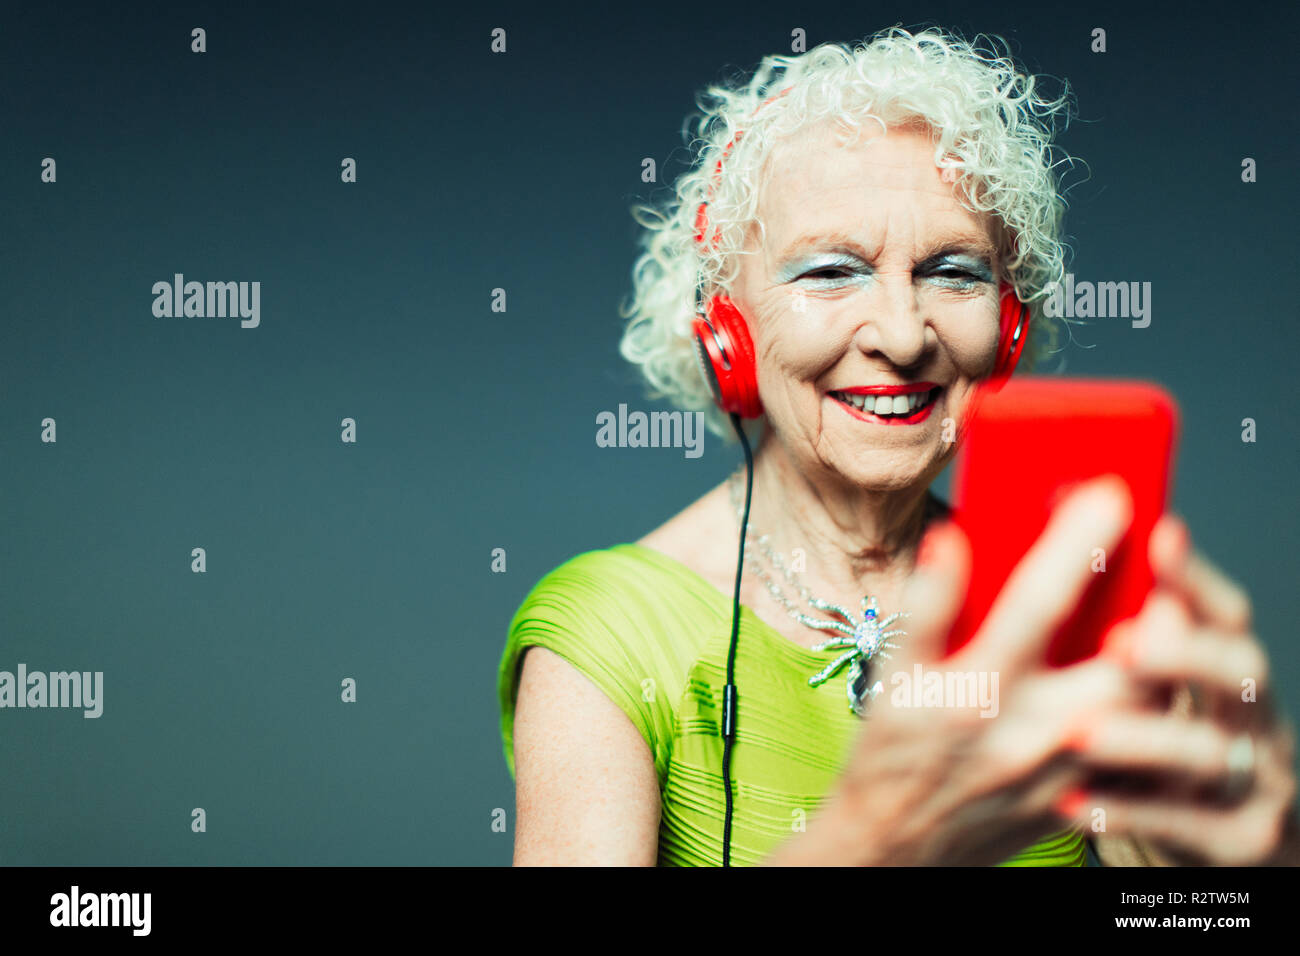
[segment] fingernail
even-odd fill
[[[1125,622],[1113,628],[1102,649],[1102,654],[1122,668],[1127,669],[1131,668],[1136,660],[1138,637],[1138,628],[1130,622]]]
[[[1117,475],[1108,474],[1089,482],[1085,491],[1076,499],[1080,508],[1103,521],[1118,528],[1125,526],[1131,519],[1131,492],[1123,478]]]
[[[1084,714],[1075,719],[1064,735],[1063,746],[1068,750],[1076,753],[1086,751],[1090,746],[1094,732],[1092,715]]]
[[[951,522],[943,521],[932,526],[923,537],[918,551],[917,560],[917,566],[928,566],[935,564],[939,543],[943,536],[949,533]]]
[[[1057,801],[1055,808],[1058,814],[1067,819],[1072,820],[1077,819],[1082,813],[1088,802],[1087,792],[1081,787],[1074,787]]]

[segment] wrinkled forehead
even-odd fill
[[[936,131],[919,121],[887,127],[867,116],[854,127],[837,117],[813,123],[772,143],[756,177],[757,199],[756,214],[763,227],[767,246],[789,233],[818,227],[837,231],[858,229],[871,220],[875,211],[902,204],[919,214],[926,228],[985,236],[997,247],[1000,227],[994,214],[973,210],[957,171],[939,167],[935,160]],[[749,228],[747,246],[758,242],[758,221]]]

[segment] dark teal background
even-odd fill
[[[1251,589],[1282,696],[1297,711],[1296,357],[1295,10],[1235,4],[1229,20],[1196,13],[1074,12],[1054,4],[649,4],[619,9],[483,3],[464,9],[381,4],[7,5],[0,32],[0,669],[104,671],[104,716],[92,721],[71,710],[0,710],[0,864],[508,864],[511,854],[514,790],[501,753],[495,678],[508,619],[541,574],[577,552],[637,538],[691,502],[734,466],[739,452],[709,435],[699,460],[674,449],[598,449],[594,440],[598,411],[654,407],[616,351],[637,233],[627,207],[664,189],[687,158],[680,130],[697,88],[788,47],[794,26],[816,42],[857,39],[897,21],[1005,34],[1031,70],[1070,79],[1082,113],[1060,144],[1089,163],[1069,175],[1071,270],[1079,280],[1152,282],[1151,328],[1098,319],[1062,354],[1068,373],[1155,379],[1178,395],[1185,424],[1175,500],[1203,550]],[[237,319],[154,318],[151,285],[178,272],[198,281],[261,281],[261,327],[242,330]],[[639,181],[643,156],[660,163],[659,187]],[[1092,27],[1108,29],[1109,53],[1089,52]],[[508,54],[489,53],[491,29],[508,29]],[[191,27],[207,28],[208,53],[190,53]],[[358,183],[340,183],[341,158],[357,158]],[[357,419],[359,443],[339,442],[342,418]],[[358,680],[358,703],[339,702],[342,678]],[[1242,157],[1258,160],[1259,182],[1240,182]],[[190,572],[191,548],[207,549],[207,574]],[[44,417],[58,420],[58,444],[39,441]],[[58,160],[58,184],[39,181],[45,156]],[[1258,443],[1241,443],[1241,419],[1257,419]],[[490,573],[494,547],[507,549],[508,573]],[[207,810],[207,833],[190,832],[191,808]],[[508,312],[490,311],[492,288],[508,290]],[[506,809],[510,832],[492,832],[493,809]]]

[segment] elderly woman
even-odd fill
[[[1191,551],[1183,525],[1166,516],[1150,540],[1158,584],[1140,615],[1111,633],[1101,655],[1062,669],[1044,664],[1046,642],[1087,585],[1093,547],[1115,545],[1128,526],[1130,503],[1122,480],[1090,481],[1062,503],[963,656],[962,669],[999,673],[1002,693],[997,720],[950,708],[901,708],[860,693],[878,660],[828,674],[844,647],[826,646],[832,605],[856,609],[869,594],[893,629],[891,667],[939,664],[974,555],[929,488],[956,450],[945,425],[962,421],[976,387],[1006,358],[1006,296],[1029,304],[1031,351],[1044,351],[1039,303],[1062,272],[1061,203],[1049,156],[1052,126],[1068,99],[1044,100],[1009,59],[933,28],[915,35],[895,27],[854,48],[828,44],[796,57],[769,57],[743,87],[711,89],[697,165],[679,181],[671,208],[651,217],[622,350],[657,390],[687,409],[709,406],[710,427],[721,436],[730,428],[696,362],[693,322],[726,325],[714,343],[732,351],[711,375],[730,377],[728,407],[761,439],[755,452],[745,565],[750,571],[737,583],[737,555],[747,485],[742,470],[638,541],[580,554],[551,572],[530,593],[512,622],[499,676],[506,757],[517,782],[516,864],[958,864],[1083,865],[1090,838],[1101,858],[1118,862],[1256,863],[1296,859],[1292,734],[1271,705],[1266,667],[1243,592]],[[728,730],[731,684],[741,688],[733,737]],[[1241,703],[1242,677],[1257,681],[1258,700]],[[1147,788],[1097,785],[1141,778]]]

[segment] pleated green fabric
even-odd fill
[[[719,725],[733,602],[687,566],[653,549],[630,543],[581,553],[547,574],[530,592],[512,619],[497,678],[506,764],[514,775],[512,732],[520,653],[528,646],[543,646],[567,660],[609,696],[638,728],[653,755],[662,797],[657,863],[662,866],[720,866],[724,810]],[[848,708],[842,672],[816,689],[806,679],[835,657],[835,650],[816,652],[791,642],[742,605],[736,664],[738,716],[732,755],[733,813],[731,864],[753,866],[801,828],[832,788],[861,724]],[[1017,866],[1084,866],[1087,851],[1081,830],[1054,832],[1000,865]]]

